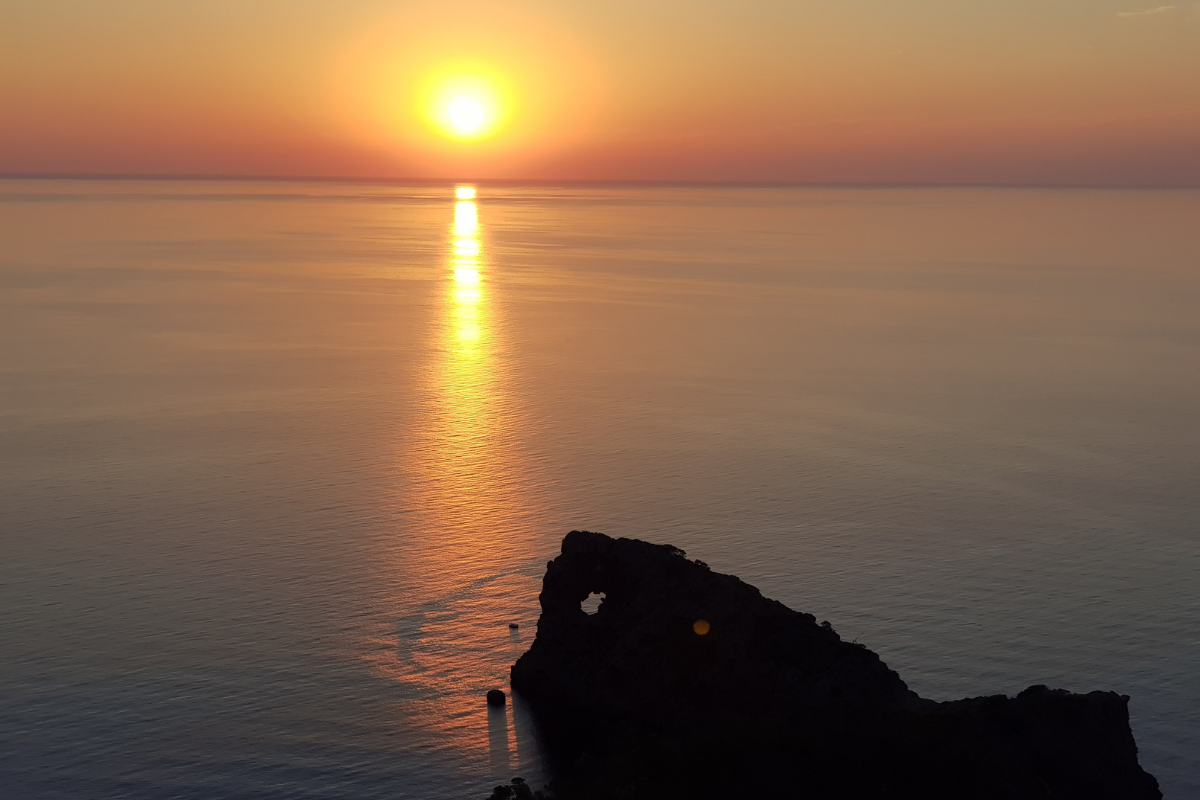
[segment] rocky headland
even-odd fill
[[[842,640],[830,625],[764,597],[756,588],[732,576],[715,573],[677,548],[575,530],[563,539],[561,555],[549,563],[540,597],[542,611],[534,643],[511,669],[512,687],[534,710],[554,764],[556,795],[563,798],[616,798],[666,800],[674,798],[924,798],[1031,800],[1148,800],[1162,797],[1155,779],[1140,768],[1128,718],[1128,697],[1101,691],[1080,694],[1034,685],[1014,697],[995,695],[941,703],[918,697],[877,655],[863,646]],[[588,615],[580,605],[592,593],[605,593],[598,612]]]

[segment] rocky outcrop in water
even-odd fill
[[[1109,692],[1076,694],[1035,685],[1013,698],[998,695],[941,703],[920,698],[868,648],[842,640],[830,625],[771,600],[735,577],[716,573],[672,547],[575,530],[564,538],[561,555],[548,565],[540,598],[542,611],[534,644],[511,669],[512,688],[534,709],[556,764],[558,796],[574,798],[909,798],[1088,800],[1162,798],[1155,779],[1140,768],[1128,718],[1128,697]],[[589,616],[580,605],[592,593],[606,594],[597,612]]]

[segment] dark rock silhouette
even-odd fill
[[[506,696],[504,692],[498,689],[488,690],[486,697],[486,701],[488,705],[495,706],[504,706],[506,703]]]
[[[533,791],[521,777],[514,777],[508,785],[497,786],[488,800],[548,800],[548,796],[542,791]]]
[[[920,698],[868,648],[841,640],[831,626],[766,598],[736,577],[716,573],[672,547],[574,530],[563,539],[562,554],[548,565],[540,598],[542,610],[535,642],[511,669],[512,685],[538,716],[556,768],[555,795],[564,798],[909,798],[1088,800],[1162,798],[1155,779],[1140,768],[1128,718],[1128,697],[1106,691],[1081,695],[1034,685],[1014,698],[998,695],[941,703]],[[607,595],[596,614],[586,615],[579,604],[593,592]]]

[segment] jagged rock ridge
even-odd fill
[[[763,597],[755,587],[689,560],[677,548],[574,530],[563,539],[562,554],[548,565],[540,598],[542,610],[534,643],[512,668],[512,687],[534,708],[556,761],[561,796],[671,799],[676,797],[943,798],[1091,800],[1161,798],[1155,779],[1140,768],[1128,718],[1128,697],[1109,692],[1079,694],[1033,686],[1014,698],[998,695],[938,704],[919,697],[868,648],[843,641],[829,625]],[[596,614],[587,615],[579,605],[593,591],[607,595]],[[701,618],[710,624],[702,636],[692,626]]]

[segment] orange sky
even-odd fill
[[[1200,186],[1200,2],[1141,5],[1142,0],[568,0],[533,2],[384,2],[373,0],[208,0],[190,3],[133,0],[0,0],[0,173],[351,176],[361,177],[1036,183]],[[429,108],[441,82],[463,75],[482,76],[494,89],[503,115],[490,136],[456,142],[431,122]]]

